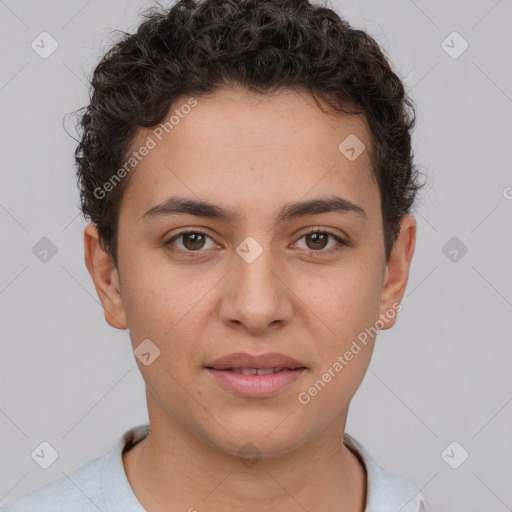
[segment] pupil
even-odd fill
[[[325,242],[327,239],[327,237],[325,233],[312,233],[307,236],[309,236],[316,240],[316,243],[318,243],[318,239],[320,239],[320,242],[324,241],[323,245],[322,243],[320,243],[321,247],[313,247],[316,248],[324,248],[325,246]],[[313,242],[314,244],[315,242],[315,241]]]
[[[187,234],[185,235],[184,244],[187,248],[188,249],[192,250],[201,248],[201,242],[205,243],[204,242],[204,239],[200,240],[203,236],[201,233],[190,233],[192,234]],[[189,240],[192,239],[192,243],[187,245],[187,241],[191,241]],[[198,241],[197,239],[199,239],[199,242]]]

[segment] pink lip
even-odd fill
[[[291,370],[286,369],[276,373],[265,375],[246,375],[235,373],[229,370],[217,370],[209,368],[208,372],[216,378],[222,386],[229,390],[247,397],[260,398],[271,396],[277,393],[298,379],[307,370],[304,368]]]
[[[244,353],[235,353],[218,359],[205,366],[208,372],[226,389],[247,397],[260,398],[271,396],[279,392],[297,380],[308,369],[294,359],[275,353],[269,353],[258,356],[254,356]],[[230,370],[239,368],[252,369],[283,368],[280,372],[264,375],[244,375]]]

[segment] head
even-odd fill
[[[230,454],[250,442],[269,455],[288,451],[318,437],[326,428],[343,426],[349,404],[368,367],[377,329],[392,328],[406,286],[417,226],[410,212],[420,185],[412,159],[410,134],[415,114],[402,84],[376,42],[363,31],[356,30],[329,9],[303,1],[227,0],[199,2],[183,0],[168,10],[150,10],[135,34],[126,34],[103,58],[93,73],[91,101],[81,116],[82,135],[76,153],[83,214],[91,221],[84,233],[86,261],[110,326],[129,330],[134,350],[146,339],[160,352],[151,364],[138,363],[147,385],[150,419],[159,418]],[[235,351],[256,355],[275,351],[297,360],[306,368],[298,380],[273,396],[262,398],[241,397],[217,385],[207,370],[208,362]],[[293,407],[295,413],[269,436]]]

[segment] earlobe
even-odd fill
[[[86,266],[93,280],[95,288],[104,310],[105,319],[110,326],[119,329],[127,329],[127,321],[123,305],[119,277],[111,255],[107,253],[101,243],[95,223],[89,223],[84,230],[84,253]]]
[[[416,221],[411,215],[405,215],[400,222],[400,232],[393,246],[389,260],[386,266],[386,276],[381,296],[380,319],[383,325],[382,329],[389,329],[395,324],[398,311],[407,285],[411,261],[414,253],[416,236]]]

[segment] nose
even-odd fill
[[[275,270],[278,266],[274,260],[271,247],[265,246],[257,258],[253,260],[242,257],[238,253],[234,255],[234,265],[224,285],[225,292],[220,300],[219,313],[221,319],[227,326],[239,328],[243,326],[247,331],[253,334],[260,334],[283,326],[289,323],[293,313],[292,290],[283,273]]]

